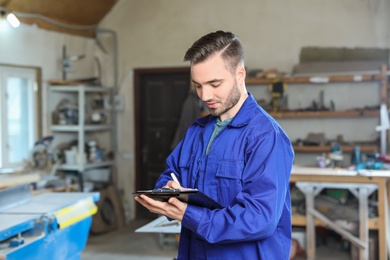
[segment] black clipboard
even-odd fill
[[[175,197],[184,202],[202,207],[205,207],[211,209],[220,209],[224,207],[208,196],[201,192],[196,189],[187,189],[183,190],[177,189],[166,189],[162,189],[144,190],[138,190],[132,194],[139,195],[143,194],[148,196],[156,200],[163,201],[167,201],[170,197]]]

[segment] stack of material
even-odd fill
[[[389,63],[390,53],[390,49],[362,48],[332,48],[310,47],[306,47],[301,49],[300,58],[300,63],[293,67],[293,72],[294,76],[314,75],[322,75],[339,73],[342,74],[349,74],[366,72],[373,72],[380,71],[381,65]]]

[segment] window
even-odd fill
[[[0,120],[1,124],[0,133],[0,169],[9,168],[15,168],[23,165],[23,160],[29,160],[31,152],[34,146],[34,142],[40,137],[40,122],[39,117],[40,109],[40,95],[38,86],[39,70],[32,68],[9,66],[0,65]]]

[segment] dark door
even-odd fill
[[[167,69],[149,69],[135,70],[135,103],[136,107],[135,111],[136,115],[136,189],[150,189],[154,188],[155,183],[161,173],[165,168],[165,161],[171,150],[171,144],[173,140],[176,129],[178,125],[183,104],[188,94],[190,86],[190,73],[189,68],[171,68]],[[155,218],[156,216],[137,204],[137,217],[148,218]]]

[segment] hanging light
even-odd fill
[[[12,27],[16,28],[20,26],[20,22],[18,18],[11,12],[7,11],[5,8],[1,7],[0,8],[0,13],[1,17],[6,17],[6,18],[8,22]]]
[[[16,28],[20,26],[20,22],[16,16],[12,13],[9,13],[7,16],[7,20],[10,24],[12,27]]]

